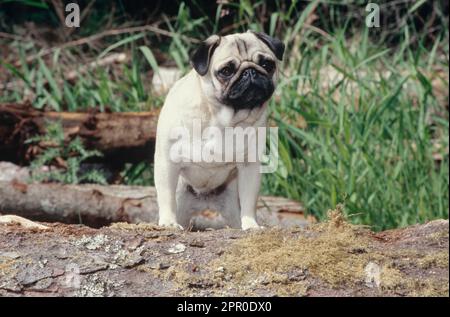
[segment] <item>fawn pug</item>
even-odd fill
[[[181,160],[174,158],[173,149],[174,143],[181,141],[173,136],[174,129],[182,127],[192,134],[193,122],[200,122],[202,130],[213,127],[222,131],[229,127],[236,128],[265,127],[267,119],[267,104],[273,93],[278,79],[279,64],[283,57],[284,45],[281,41],[266,34],[250,31],[224,36],[213,35],[201,43],[191,58],[192,71],[176,82],[169,92],[162,109],[158,121],[155,154],[155,184],[159,209],[159,225],[182,228],[188,226],[194,212],[208,209],[220,211],[231,227],[246,229],[259,227],[256,220],[256,207],[260,186],[260,160],[253,162],[220,161],[206,162],[187,159]],[[203,144],[218,141],[217,137],[207,140],[194,134],[192,142]]]

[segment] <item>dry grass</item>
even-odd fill
[[[274,229],[254,233],[247,237],[238,241],[218,260],[213,263],[213,267],[223,267],[230,284],[236,284],[239,289],[248,294],[259,285],[273,289],[277,295],[306,295],[309,287],[320,281],[338,289],[365,287],[366,274],[365,269],[368,264],[372,262],[379,266],[379,290],[389,294],[397,293],[414,296],[445,296],[448,292],[448,281],[436,281],[432,279],[419,279],[407,275],[393,264],[396,259],[395,252],[390,252],[374,245],[369,231],[362,227],[349,224],[345,219],[342,213],[342,207],[338,206],[336,210],[328,211],[328,221],[313,226],[293,238],[282,230]],[[439,267],[448,267],[448,253],[443,252],[424,256],[419,252],[410,254],[409,260],[415,262],[417,266],[430,268]],[[299,279],[291,276],[298,276],[299,272],[305,276]]]

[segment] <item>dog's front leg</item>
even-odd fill
[[[157,193],[157,198],[159,210],[159,226],[168,226],[183,229],[181,225],[178,224],[176,213],[177,213],[176,194],[176,190],[180,172],[179,166],[169,161],[169,159],[161,159],[155,160],[155,186]]]
[[[241,226],[243,230],[254,228],[260,228],[256,221],[256,208],[258,196],[260,188],[261,177],[260,172],[260,162],[253,162],[244,164],[238,166],[238,189],[241,211]]]

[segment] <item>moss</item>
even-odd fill
[[[314,225],[295,236],[280,229],[271,229],[253,233],[246,237],[237,241],[222,256],[210,265],[223,268],[231,278],[226,284],[241,289],[255,289],[262,285],[272,290],[279,295],[305,295],[309,286],[317,285],[317,281],[324,282],[334,288],[341,288],[363,286],[366,279],[365,269],[368,263],[375,261],[380,266],[379,281],[378,285],[381,291],[390,294],[400,291],[406,295],[423,294],[443,294],[448,293],[448,284],[443,283],[439,284],[425,279],[420,283],[409,277],[393,264],[397,250],[386,250],[381,245],[376,246],[372,238],[371,232],[362,227],[353,225],[347,222],[342,212],[342,205],[328,212],[328,218],[326,222]],[[419,263],[426,265],[448,267],[448,252],[425,256]],[[298,271],[306,272],[308,276],[307,280],[299,280],[279,277]],[[424,255],[418,252],[408,251],[410,255],[409,261],[417,262]]]
[[[382,268],[380,276],[380,288],[383,290],[394,290],[403,289],[408,286],[408,280],[398,269],[394,268],[389,265],[387,265]]]
[[[370,248],[369,240],[363,229],[352,225],[346,222],[339,206],[337,210],[328,211],[328,221],[311,227],[303,234],[296,237],[287,238],[286,232],[280,229],[271,229],[254,233],[247,237],[240,240],[213,265],[218,266],[223,266],[232,277],[234,281],[241,285],[247,285],[263,275],[268,286],[273,286],[278,293],[283,293],[287,295],[303,295],[306,291],[306,285],[304,281],[288,280],[280,282],[279,275],[302,270],[334,286],[342,286],[359,283],[364,280],[364,268],[369,258],[368,252]]]
[[[425,255],[423,258],[418,259],[417,263],[419,267],[423,269],[427,269],[435,267],[442,268],[448,268],[449,264],[449,255],[448,251],[443,251],[439,252],[435,252],[430,254]]]
[[[441,241],[444,239],[449,239],[449,231],[440,231],[438,232],[434,232],[426,236],[427,239],[433,241]]]
[[[413,279],[409,286],[410,291],[409,295],[417,297],[449,297],[449,282],[444,280],[432,279],[427,279],[423,280],[417,279]]]
[[[18,271],[15,267],[15,266],[18,262],[17,260],[13,259],[6,259],[0,258],[0,276],[14,276]]]
[[[387,266],[383,268],[381,275],[381,289],[387,291],[391,291],[398,294],[402,294],[407,296],[424,297],[449,296],[449,288],[448,281],[441,280],[437,280],[434,278],[414,278],[403,274],[400,270]]]
[[[200,271],[193,269],[192,260],[187,259],[172,265],[167,269],[161,269],[140,265],[139,270],[154,274],[163,281],[173,284],[178,295],[190,296],[199,294],[257,296],[261,294],[283,296],[306,296],[310,290],[329,289],[354,291],[368,295],[448,296],[448,280],[433,280],[431,272],[423,271],[438,267],[448,269],[448,252],[444,251],[432,253],[412,249],[407,246],[397,246],[374,239],[374,235],[367,228],[353,225],[347,222],[342,211],[342,205],[328,212],[328,220],[322,223],[311,225],[308,229],[296,230],[274,228],[250,232],[230,245],[220,257],[213,260],[203,267]],[[133,230],[140,226],[142,230],[158,230],[157,228],[124,224],[118,227]],[[422,269],[423,276],[414,275],[418,267]]]
[[[162,228],[154,224],[149,223],[129,224],[131,223],[121,222],[117,222],[119,223],[114,223],[110,225],[110,228],[113,229],[125,231],[135,231],[139,232],[152,231],[159,231],[163,230]]]

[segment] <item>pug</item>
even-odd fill
[[[264,33],[248,31],[224,36],[212,35],[199,45],[191,57],[192,70],[174,84],[167,96],[158,119],[154,163],[154,176],[159,212],[159,225],[183,229],[189,226],[191,218],[195,213],[207,209],[220,212],[230,227],[243,229],[260,228],[256,220],[256,208],[261,178],[259,160],[242,162],[225,160],[221,161],[212,161],[193,160],[191,156],[182,160],[174,155],[173,147],[180,144],[180,138],[173,135],[181,126],[190,136],[189,141],[181,142],[188,147],[195,143],[203,145],[220,142],[223,136],[215,134],[210,138],[194,132],[194,122],[201,124],[201,132],[211,127],[223,132],[227,128],[266,127],[268,101],[274,92],[279,75],[279,65],[283,57],[285,46],[281,41]],[[191,152],[197,153],[194,148]]]

